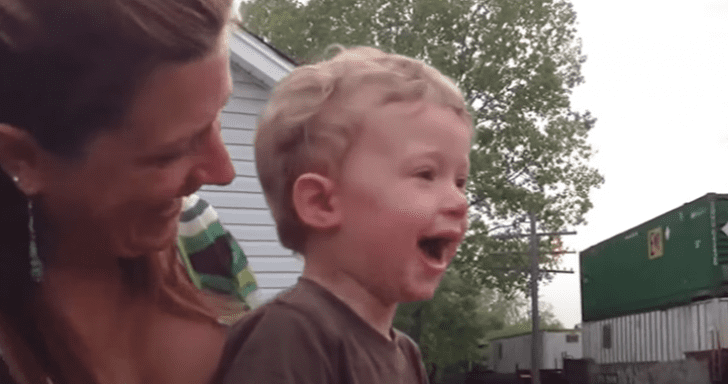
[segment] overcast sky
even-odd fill
[[[576,228],[578,234],[564,239],[566,246],[579,251],[710,192],[728,193],[728,134],[728,0],[649,0],[614,0],[610,1],[572,0],[577,13],[578,34],[583,40],[583,51],[588,57],[582,72],[587,82],[577,88],[572,99],[573,105],[580,110],[589,109],[598,120],[589,140],[598,152],[592,164],[602,172],[606,180],[602,188],[592,193],[593,209],[587,216],[588,225]],[[542,300],[554,305],[557,316],[568,328],[581,321],[577,255],[566,255],[565,269],[573,268],[578,274],[557,276],[554,282],[542,288]]]

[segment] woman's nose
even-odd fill
[[[220,130],[216,130],[212,135],[205,151],[200,154],[200,164],[197,168],[198,176],[201,184],[208,185],[226,185],[232,182],[236,175],[235,169],[223,140]]]

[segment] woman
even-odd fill
[[[5,0],[0,3],[0,234],[0,353],[17,383],[203,383],[209,381],[217,363],[226,332],[214,312],[190,280],[176,253],[178,221],[184,198],[205,184],[228,184],[235,172],[220,136],[219,114],[231,90],[225,31],[231,0]]]

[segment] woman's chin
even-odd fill
[[[119,256],[131,258],[150,254],[168,249],[176,244],[178,225],[176,219],[174,222],[166,224],[164,227],[154,228],[150,226],[144,227],[138,227],[129,231],[128,235],[118,244],[118,248]]]

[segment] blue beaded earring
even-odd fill
[[[29,255],[31,270],[31,277],[36,283],[40,283],[42,281],[43,273],[43,264],[39,257],[34,223],[33,204],[30,198],[28,200],[28,214],[29,218],[28,222],[29,240]]]
[[[29,256],[31,269],[30,273],[31,277],[36,283],[40,283],[42,281],[43,271],[43,264],[39,257],[34,222],[33,204],[32,199],[28,198],[28,202],[27,206],[28,212],[28,223],[29,245]],[[13,176],[12,179],[19,189],[19,176]]]

